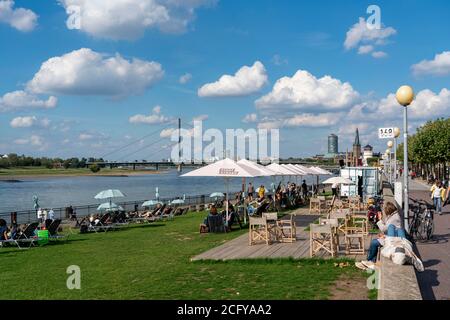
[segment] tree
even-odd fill
[[[99,166],[96,164],[91,164],[93,165],[89,165],[91,166],[89,167],[92,172],[95,173],[99,172],[101,170],[100,166]]]

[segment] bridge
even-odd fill
[[[139,153],[144,152],[150,152],[152,153],[139,159],[145,159],[164,152],[173,147],[181,144],[181,118],[178,118],[177,124],[178,132],[178,141],[168,144],[164,142],[165,138],[160,136],[161,130],[170,129],[174,129],[173,123],[141,137],[122,146],[115,148],[101,157],[101,159],[109,158],[113,155],[116,155],[116,161],[91,161],[86,162],[86,167],[95,164],[101,167],[108,167],[112,169],[118,167],[128,167],[134,169],[141,167],[150,167],[158,170],[161,168],[177,168],[180,172],[183,167],[194,168],[200,167],[208,164],[212,162],[194,160],[184,161],[181,163],[170,161],[155,161],[137,160],[133,161],[125,160],[135,156]],[[323,165],[312,162],[297,160],[281,159],[276,162],[282,164],[298,164],[308,166],[314,165],[335,173],[341,168],[337,165]],[[187,122],[183,122],[188,128],[193,129],[193,126]],[[257,160],[258,164],[269,164],[269,162]],[[151,143],[143,143],[148,139],[152,139]],[[181,147],[179,153],[179,158],[181,158]]]
[[[183,167],[192,168],[196,168],[204,166],[212,162],[201,161],[203,162],[190,160],[189,162],[184,161],[181,163],[170,161],[114,161],[92,162],[86,162],[86,167],[95,164],[101,167],[108,167],[111,169],[119,167],[129,167],[135,170],[140,167],[150,167],[158,170],[161,168],[177,168],[180,172]],[[281,159],[276,162],[282,164],[297,164],[307,166],[317,166],[329,171],[334,172],[338,171],[341,167],[338,165],[322,165],[310,162],[303,161],[297,160],[289,160]],[[264,165],[269,164],[267,161],[262,161],[258,160],[257,163]]]

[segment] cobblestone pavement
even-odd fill
[[[434,239],[427,242],[416,242],[418,252],[424,264],[425,271],[421,273],[417,273],[419,284],[423,299],[430,300],[450,300],[450,210],[450,204],[443,208],[443,215],[435,215],[434,219],[435,225]],[[414,199],[420,199],[425,200],[431,203],[430,195],[429,188],[431,187],[421,182],[411,181],[410,188],[410,197]]]

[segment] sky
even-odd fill
[[[377,129],[381,127],[403,127],[402,109],[395,100],[395,92],[401,85],[408,84],[414,88],[416,99],[409,108],[409,131],[413,132],[426,121],[450,115],[450,3],[445,0],[426,1],[410,0],[371,1],[205,0],[41,0],[0,0],[0,154],[11,153],[56,157],[103,157],[110,160],[158,160],[170,156],[171,145],[170,136],[176,126],[176,119],[181,117],[183,128],[190,129],[194,119],[202,119],[204,129],[280,129],[280,157],[301,157],[327,153],[327,136],[332,133],[339,135],[339,151],[351,150],[355,129],[359,128],[362,144],[372,144],[377,152],[386,150],[386,140],[378,140]],[[378,6],[381,20],[372,15],[376,12],[367,9],[372,5]]]

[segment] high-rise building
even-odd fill
[[[338,136],[334,134],[330,134],[328,137],[328,154],[331,155],[336,155],[339,153],[338,148]]]

